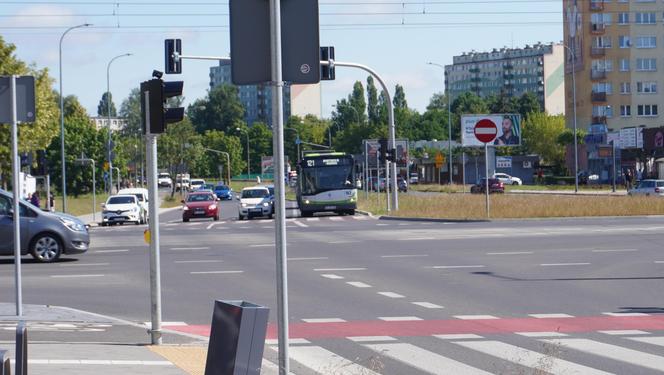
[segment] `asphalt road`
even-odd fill
[[[297,338],[291,352],[296,373],[334,373],[337,365],[347,373],[420,374],[528,373],[534,369],[563,374],[578,373],[652,374],[664,369],[664,356],[658,356],[664,343],[664,293],[661,287],[664,257],[661,253],[662,218],[618,218],[498,221],[481,223],[440,223],[380,220],[360,215],[287,219],[290,336]],[[182,224],[179,210],[161,215],[161,272],[164,322],[174,330],[205,335],[211,319],[214,299],[239,299],[269,306],[271,323],[276,321],[274,225],[273,220],[238,221],[236,202],[222,202],[222,221],[198,220]],[[144,225],[91,228],[92,247],[89,253],[46,265],[24,262],[24,303],[66,306],[139,322],[150,321],[149,266],[148,246],[143,241]],[[13,267],[10,259],[0,260],[0,282],[12,286]],[[12,302],[12,288],[1,288],[0,301]]]

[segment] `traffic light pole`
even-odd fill
[[[12,154],[12,165],[13,209],[13,237],[15,268],[15,286],[16,308],[16,314],[18,317],[22,316],[22,285],[21,272],[20,213],[19,200],[20,202],[20,161],[18,155],[18,133],[16,80],[17,76],[11,74],[10,78],[11,114],[11,132]]]

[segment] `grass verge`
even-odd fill
[[[495,194],[490,196],[490,206],[491,218],[540,218],[563,217],[624,216],[652,215],[664,215],[664,199],[654,197],[606,196],[589,196],[511,195]],[[485,195],[458,194],[433,196],[417,196],[401,194],[399,198],[399,211],[390,213],[390,216],[445,219],[486,219]],[[386,201],[385,194],[370,194],[369,199],[365,199],[362,194],[357,208],[381,215],[386,214]]]
[[[92,194],[86,194],[77,196],[69,195],[67,197],[67,213],[74,216],[79,216],[93,213],[93,198]],[[96,204],[95,211],[101,211],[101,204],[106,202],[108,195],[106,194],[96,194]],[[54,196],[54,202],[55,210],[59,212],[63,212],[62,201],[62,196]],[[46,208],[46,202],[42,199],[41,206]]]

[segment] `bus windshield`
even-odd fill
[[[303,168],[301,179],[302,183],[302,194],[311,195],[330,190],[349,189],[353,188],[353,165],[338,165],[336,166],[329,166],[309,168]]]

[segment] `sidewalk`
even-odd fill
[[[166,329],[163,333],[164,346],[151,346],[147,328],[142,324],[65,307],[24,304],[22,320],[27,323],[28,351],[28,374],[33,375],[50,375],[54,374],[81,375],[85,374],[108,375],[145,375],[152,374],[169,375],[204,374],[207,351],[207,337],[184,334]],[[0,303],[0,350],[7,350],[12,360],[12,371],[14,367],[15,351],[15,336],[17,321],[14,303]],[[265,355],[270,361],[264,359],[262,373],[268,375],[277,375],[276,353],[266,345]]]

